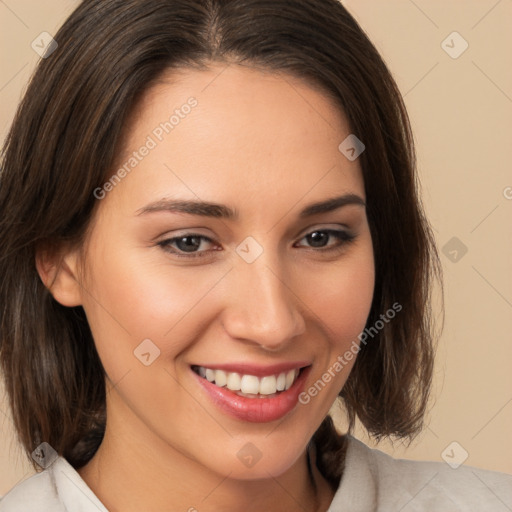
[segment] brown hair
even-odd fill
[[[353,133],[367,145],[360,157],[376,265],[375,293],[366,326],[373,326],[395,302],[404,308],[363,347],[340,396],[345,404],[351,432],[357,417],[374,437],[412,438],[421,428],[430,388],[433,363],[433,335],[430,306],[430,279],[440,275],[438,256],[419,198],[412,136],[406,111],[396,84],[374,46],[347,10],[336,0],[93,0],[81,3],[55,36],[58,47],[52,55],[40,62],[15,117],[3,149],[0,182],[0,294],[1,308],[0,359],[17,433],[28,454],[45,440],[77,469],[89,461],[101,442],[105,427],[105,397],[104,372],[82,307],[66,308],[56,302],[41,281],[34,265],[37,247],[82,243],[96,205],[93,191],[109,177],[123,141],[123,130],[140,97],[166,70],[196,67],[204,70],[213,61],[261,67],[266,70],[287,73],[317,87],[336,101],[347,117]],[[337,433],[328,415],[314,436],[319,468],[335,489],[339,483],[346,438]]]

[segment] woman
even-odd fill
[[[438,255],[417,194],[412,137],[400,94],[379,55],[352,17],[336,0],[278,1],[92,0],[79,6],[55,37],[56,42],[40,64],[21,105],[4,148],[0,193],[1,232],[2,368],[19,437],[35,464],[45,470],[19,485],[0,501],[0,510],[225,511],[452,510],[499,510],[512,479],[507,475],[464,467],[454,470],[441,463],[397,461],[336,430],[327,412],[340,395],[352,430],[356,417],[374,437],[410,438],[420,431],[428,398],[433,362],[433,328],[429,314],[431,278],[439,276]]]

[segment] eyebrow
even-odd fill
[[[181,213],[208,217],[221,218],[229,220],[235,220],[239,218],[239,214],[237,210],[221,204],[192,200],[179,200],[163,199],[149,204],[136,211],[138,215],[142,215],[157,212]],[[347,194],[314,203],[305,207],[299,214],[299,218],[307,218],[318,214],[327,213],[348,205],[357,205],[365,207],[366,203],[361,197],[355,194]]]

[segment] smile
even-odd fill
[[[248,363],[235,363],[215,364],[215,368],[199,365],[190,365],[191,372],[205,397],[213,406],[221,412],[242,421],[257,423],[269,422],[279,420],[296,409],[298,398],[304,387],[312,368],[311,361],[296,361],[292,362],[283,362],[265,366]]]
[[[192,370],[200,376],[220,388],[226,388],[239,396],[250,398],[271,398],[278,395],[280,392],[289,390],[295,382],[303,368],[297,368],[271,375],[260,377],[253,375],[208,368],[200,366],[192,366]]]

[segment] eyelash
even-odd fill
[[[354,235],[345,231],[329,229],[323,230],[315,230],[308,233],[299,240],[301,240],[314,233],[325,233],[338,239],[338,243],[334,246],[320,247],[318,248],[312,247],[310,248],[318,252],[329,253],[340,251],[346,245],[350,244],[356,239],[356,235]],[[160,241],[157,245],[167,252],[182,258],[198,258],[207,256],[212,251],[203,251],[187,253],[182,251],[180,252],[170,249],[171,244],[182,239],[195,237],[207,242],[214,243],[213,240],[206,236],[194,233],[186,233],[181,236]]]

